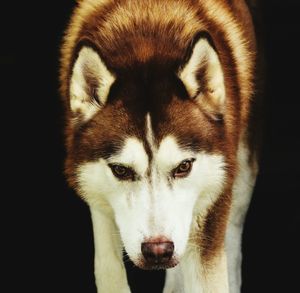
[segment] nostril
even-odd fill
[[[174,246],[173,242],[170,242],[166,244],[165,249],[163,253],[163,257],[167,257],[171,258],[173,254],[174,250]]]
[[[161,263],[165,263],[169,261],[172,258],[174,250],[174,243],[172,242],[144,242],[146,243],[142,243],[141,248],[142,253],[147,262],[152,263],[158,264]]]

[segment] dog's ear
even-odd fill
[[[82,47],[74,64],[70,82],[70,108],[75,117],[80,117],[87,120],[93,116],[106,102],[110,88],[115,79],[114,75],[109,71],[97,52],[93,49],[89,47]]]
[[[181,80],[184,84],[191,98],[195,99],[208,115],[215,120],[221,120],[224,113],[225,103],[225,90],[223,70],[218,56],[213,47],[206,38],[199,38],[192,47],[190,55],[186,63],[180,68],[178,75]]]

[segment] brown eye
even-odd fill
[[[111,169],[114,176],[121,180],[134,180],[135,174],[135,172],[130,168],[126,167],[122,165],[113,164],[109,164],[109,166]]]
[[[187,176],[190,172],[192,168],[193,164],[193,162],[196,160],[194,159],[183,160],[174,170],[173,173],[173,177],[176,178],[182,178]]]

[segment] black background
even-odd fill
[[[66,185],[62,174],[64,153],[62,127],[62,109],[58,92],[58,59],[61,39],[75,1],[51,1],[21,4],[17,3],[1,5],[0,27],[1,31],[0,61],[1,69],[1,175],[1,212],[3,256],[4,280],[9,284],[5,292],[96,292],[93,276],[93,248],[91,224],[87,207]],[[299,254],[300,210],[299,205],[300,189],[299,158],[300,138],[299,94],[300,76],[299,71],[300,5],[298,0],[262,1],[263,24],[257,29],[264,35],[267,66],[266,107],[264,117],[266,128],[261,169],[246,222],[243,240],[243,292],[300,292],[299,277]],[[160,292],[162,274],[130,271],[129,278],[135,292]]]

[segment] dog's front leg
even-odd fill
[[[245,146],[241,144],[239,147],[238,156],[239,169],[238,169],[236,178],[234,184],[232,201],[230,214],[228,222],[225,241],[228,267],[230,293],[240,293],[242,281],[241,269],[242,261],[242,235],[244,222],[250,201],[258,170],[257,164],[249,165],[249,152]]]
[[[167,273],[165,285],[163,293],[228,293],[229,291],[228,285],[227,268],[226,256],[223,250],[212,260],[208,263],[201,258],[198,248],[192,248],[187,250],[179,265],[172,269],[167,270]]]
[[[122,259],[122,245],[120,237],[112,216],[94,207],[90,208],[92,219],[94,235],[95,255],[95,279],[98,293],[130,293],[130,291],[127,280],[126,271]]]
[[[181,267],[183,276],[184,284],[184,293],[229,293],[227,271],[227,264],[225,252],[223,250],[218,253],[215,257],[208,262],[201,258],[198,248],[191,248],[186,254],[181,263]]]
[[[184,293],[183,280],[182,272],[181,269],[180,265],[177,265],[176,267],[169,269],[166,270],[166,278],[163,293]]]

